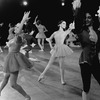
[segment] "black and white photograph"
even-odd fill
[[[0,100],[100,100],[100,0],[0,0]]]

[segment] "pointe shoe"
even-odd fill
[[[82,94],[82,100],[88,100],[88,98],[87,93],[83,91]]]
[[[40,75],[38,79],[38,83],[39,82],[43,79],[44,79],[44,76],[42,75]]]
[[[1,54],[3,51],[0,51]]]
[[[45,50],[42,49],[38,51],[42,52],[41,51],[43,52]]]
[[[66,85],[66,82],[61,82],[62,85]]]
[[[31,97],[29,95],[25,97],[25,100],[31,100]]]

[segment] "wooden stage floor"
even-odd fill
[[[46,66],[48,62],[50,57],[50,52],[49,54],[50,49],[48,45],[45,45],[45,51],[43,52],[38,52],[39,48],[40,47],[36,46],[33,48],[33,52],[30,55],[30,57],[34,58],[35,57],[39,59],[39,61],[36,61],[34,64],[35,69],[39,70],[37,71],[39,72],[34,72],[33,70],[29,71],[23,70],[21,71],[18,78],[18,82],[26,91],[32,98],[32,100],[82,100],[81,98],[82,86],[82,82],[80,74],[80,69],[78,63],[79,57],[81,52],[81,48],[72,48],[74,51],[74,53],[66,58],[64,63],[65,71],[65,79],[67,84],[65,86],[61,85],[60,80],[60,74],[57,60],[55,61],[51,67],[47,72],[45,76],[46,76],[45,79],[43,79],[41,83],[37,81],[40,74],[44,69]],[[1,100],[25,100],[25,98],[16,91],[10,87],[10,86],[9,82],[2,92],[0,99]],[[91,96],[90,100],[100,100],[100,87],[96,80],[92,77],[91,87],[89,95]],[[0,54],[0,64],[3,65],[5,56],[7,55],[7,51],[8,50],[4,49],[4,52]],[[0,84],[2,80],[4,76],[3,77],[2,67],[0,67]]]

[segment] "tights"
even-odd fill
[[[87,94],[89,92],[91,83],[91,75],[93,75],[95,79],[96,79],[99,84],[100,84],[100,68],[99,64],[94,65],[96,64],[93,65],[90,65],[87,63],[83,63],[85,64],[80,64],[81,74],[83,85],[83,89]]]

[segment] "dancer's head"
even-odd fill
[[[88,26],[92,25],[92,20],[93,22],[92,17],[90,13],[86,13],[86,26]]]
[[[15,25],[15,29],[14,27],[15,31],[13,32],[18,33],[18,31],[20,27],[20,23],[18,23]]]
[[[62,29],[66,29],[66,22],[62,20],[60,22],[59,20],[58,26],[62,28]]]
[[[41,23],[41,21],[39,20],[37,20],[37,25],[40,25]]]
[[[14,26],[14,24],[10,23],[9,22],[9,26],[8,24],[9,28],[15,27]]]
[[[86,13],[86,18],[91,19],[92,18],[90,13]]]

